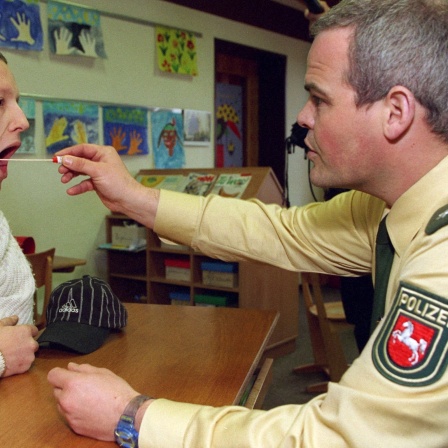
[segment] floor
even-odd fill
[[[306,392],[306,386],[315,383],[327,380],[326,376],[322,373],[308,373],[296,374],[292,372],[293,368],[299,365],[313,362],[313,358],[310,343],[308,329],[303,302],[300,296],[299,301],[299,335],[297,339],[296,351],[286,356],[275,359],[273,366],[273,380],[263,404],[263,409],[269,409],[286,404],[302,404],[307,402],[317,394],[310,394]],[[358,350],[352,333],[345,333],[343,339],[344,343],[344,347],[348,361],[351,362],[358,354]],[[339,297],[339,290],[331,287],[323,286],[322,290],[324,296],[324,300],[337,300]]]

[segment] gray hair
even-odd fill
[[[352,86],[356,93],[356,103],[358,107],[373,103],[385,97],[393,86],[400,85],[412,91],[416,99],[426,110],[426,119],[433,133],[440,135],[448,144],[448,0],[343,0],[312,25],[311,32],[313,37],[326,30],[344,27],[353,28],[353,33],[348,52],[349,68],[346,76],[348,84]]]

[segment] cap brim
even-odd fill
[[[108,328],[99,327],[73,322],[53,322],[48,325],[37,340],[41,349],[46,347],[72,351],[82,354],[87,354],[96,350],[102,346],[110,332]]]

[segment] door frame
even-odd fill
[[[286,109],[286,66],[287,60],[286,56],[226,41],[215,39],[215,80],[217,70],[226,70],[231,74],[240,76],[242,72],[241,64],[251,65],[255,64],[259,76],[247,78],[246,99],[246,107],[244,121],[246,127],[243,132],[246,136],[248,151],[244,158],[246,166],[268,166],[272,168],[283,188],[285,187],[285,173],[286,153],[285,149]],[[240,61],[234,66],[223,65],[220,55],[229,55],[228,61],[235,57]],[[216,65],[220,60],[220,67]]]

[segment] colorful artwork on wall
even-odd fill
[[[156,26],[156,41],[158,66],[161,71],[185,75],[198,76],[197,59],[197,51],[196,40],[194,34],[190,32],[158,26]]]
[[[20,154],[36,154],[35,137],[35,100],[31,98],[20,97],[19,101],[19,105],[23,111],[28,120],[29,124],[29,128],[25,131],[21,132],[21,145],[17,153]]]
[[[243,127],[242,118],[242,86],[219,83],[216,86],[215,112],[216,120],[216,156],[215,163],[216,167],[239,167],[243,166],[243,146],[242,131]]]
[[[154,163],[155,167],[160,169],[165,168],[183,168],[185,164],[185,156],[182,137],[183,135],[183,123],[181,110],[174,110],[158,109],[151,113],[152,138],[154,154]]]
[[[46,148],[49,153],[54,153],[63,148],[77,144],[84,143],[91,143],[98,144],[98,106],[91,104],[79,102],[45,101],[43,104],[43,113],[45,140]]]
[[[211,141],[211,116],[210,112],[186,109],[183,111],[184,129],[184,141],[185,145],[197,145],[195,146],[209,145]]]
[[[15,50],[40,51],[43,49],[43,34],[40,16],[40,9],[38,0],[0,0],[0,47],[10,48]]]
[[[53,54],[75,56],[82,56],[96,58],[106,58],[102,32],[100,21],[100,14],[98,11],[84,8],[78,6],[52,1],[48,1],[48,29],[50,49]]]
[[[136,155],[149,154],[148,137],[148,110],[144,108],[131,107],[105,106],[103,112],[104,144],[113,146],[120,155]]]

